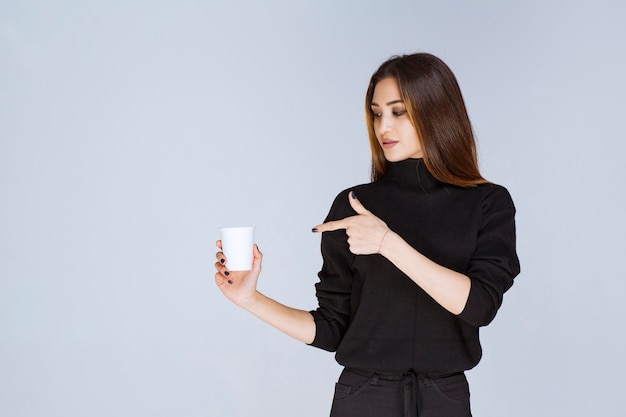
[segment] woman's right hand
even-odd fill
[[[253,262],[251,271],[229,271],[227,265],[227,259],[225,255],[222,251],[222,243],[219,239],[216,244],[220,250],[216,254],[217,261],[215,265],[217,272],[215,275],[215,280],[218,287],[227,298],[237,305],[244,308],[249,304],[253,302],[254,297],[257,293],[256,289],[258,280],[262,268],[262,254],[255,243],[253,246]]]
[[[253,245],[253,262],[251,271],[229,271],[227,266],[228,262],[222,250],[222,243],[219,239],[216,244],[221,250],[216,254],[217,260],[215,264],[217,271],[215,275],[216,284],[225,296],[234,303],[248,311],[267,323],[288,335],[307,344],[311,343],[315,340],[316,328],[312,314],[308,311],[291,308],[263,295],[256,289],[258,278],[260,274],[263,255],[256,244]]]

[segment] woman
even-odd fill
[[[384,63],[372,76],[366,96],[367,123],[372,154],[372,182],[343,191],[337,196],[324,223],[313,228],[313,232],[322,233],[323,264],[316,287],[319,308],[310,312],[287,307],[259,293],[256,284],[261,268],[262,254],[255,244],[253,269],[249,272],[229,272],[224,254],[217,252],[216,283],[230,300],[292,337],[317,347],[336,352],[336,361],[345,367],[336,386],[331,417],[404,416],[445,417],[470,416],[469,391],[464,372],[477,364],[481,356],[478,330],[492,321],[520,268],[515,247],[514,205],[507,190],[484,179],[479,172],[474,137],[462,96],[454,75],[444,62],[431,54],[419,53],[394,57]]]

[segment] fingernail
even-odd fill
[[[356,195],[355,195],[354,191],[351,191],[351,197],[354,199],[356,199]]]
[[[231,274],[227,271],[225,271],[224,274],[225,276],[229,276]]]
[[[318,232],[318,229],[316,228],[312,228],[312,232],[314,233]]]
[[[228,280],[228,282],[227,280],[228,284],[231,284],[232,286],[233,282],[232,280]]]
[[[220,259],[220,263],[224,264],[225,260],[226,259]]]

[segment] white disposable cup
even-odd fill
[[[222,250],[227,258],[226,265],[229,271],[242,271],[251,270],[253,261],[254,227],[225,227],[219,229],[221,234]]]

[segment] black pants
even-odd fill
[[[468,383],[464,373],[441,375],[407,373],[401,374],[389,374],[345,368],[342,373],[336,386],[330,417],[471,417]]]

